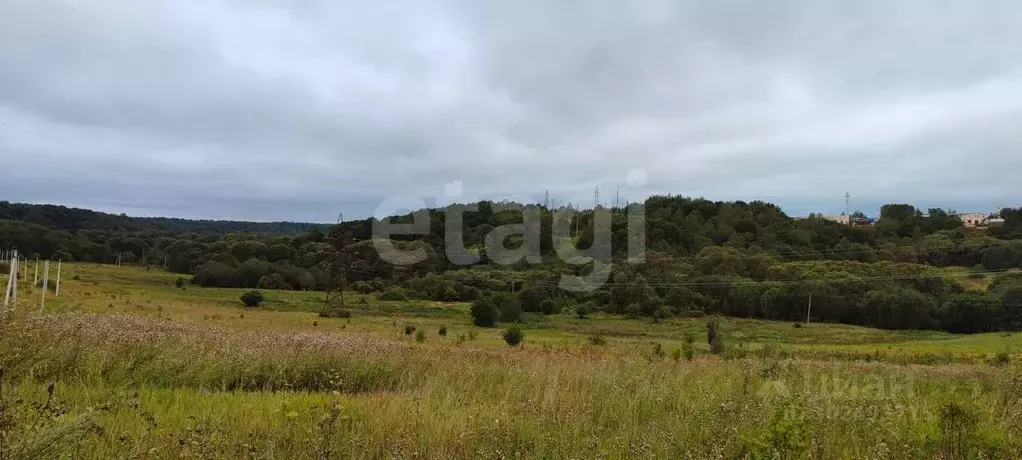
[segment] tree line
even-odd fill
[[[349,221],[338,225],[242,222],[136,218],[56,206],[0,203],[0,245],[44,258],[109,263],[116,261],[161,267],[191,276],[194,283],[211,286],[314,290],[343,288],[377,293],[390,299],[417,298],[452,301],[475,301],[491,295],[506,295],[495,304],[520,302],[523,313],[552,313],[566,309],[607,312],[655,319],[678,315],[718,314],[784,320],[812,319],[891,328],[939,328],[968,332],[1013,327],[1014,291],[968,292],[961,280],[941,273],[938,267],[959,266],[1012,279],[1006,271],[1022,265],[1022,209],[1002,209],[1003,225],[987,229],[965,228],[957,217],[941,209],[920,210],[905,204],[885,205],[873,227],[851,227],[816,217],[797,219],[785,215],[777,205],[761,202],[721,202],[674,196],[654,196],[640,204],[645,214],[646,264],[615,264],[609,283],[592,293],[576,294],[555,288],[560,274],[578,274],[586,269],[558,261],[550,238],[555,212],[537,205],[523,205],[541,213],[542,265],[497,266],[483,258],[476,266],[461,267],[445,259],[445,225],[449,211],[462,211],[463,246],[485,256],[485,237],[495,227],[520,221],[521,213],[499,209],[499,203],[484,202],[437,209],[427,210],[431,225],[429,234],[391,237],[401,247],[426,249],[428,260],[412,266],[394,266],[380,259],[372,243],[372,219]],[[627,209],[615,208],[612,212],[611,242],[616,261],[626,258]],[[593,243],[593,213],[582,212],[571,219],[573,243],[583,248]]]

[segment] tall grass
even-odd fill
[[[0,361],[7,368],[8,400],[33,401],[49,381],[56,381],[56,402],[66,409],[53,426],[87,415],[98,428],[58,442],[59,454],[76,458],[627,458],[942,458],[1016,458],[1022,451],[1022,371],[1015,365],[1000,367],[966,364],[928,365],[791,359],[765,352],[738,359],[697,356],[691,361],[644,353],[620,353],[601,347],[562,349],[526,348],[478,349],[435,340],[420,344],[357,333],[338,334],[250,332],[122,315],[70,314],[16,317],[0,326]]]

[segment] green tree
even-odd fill
[[[474,301],[470,308],[470,313],[473,319],[473,324],[480,327],[495,327],[498,317],[499,312],[497,303],[498,299],[493,295],[486,295]]]
[[[977,333],[994,331],[1000,328],[1003,310],[1001,300],[991,294],[976,292],[968,292],[950,297],[943,305],[940,314],[942,327],[952,333]]]

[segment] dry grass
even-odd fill
[[[182,292],[146,280],[167,275],[132,269],[114,280],[106,267],[70,266],[81,275],[43,315],[26,306],[0,325],[0,362],[5,368],[0,430],[5,434],[0,458],[21,458],[34,446],[52,446],[43,456],[76,458],[884,458],[1022,458],[1022,372],[1017,363],[1000,367],[987,364],[980,354],[1016,339],[998,336],[962,337],[938,333],[892,332],[822,325],[798,329],[782,323],[724,321],[730,346],[746,350],[721,359],[699,352],[693,361],[670,358],[678,336],[703,326],[693,320],[655,325],[610,317],[583,321],[560,316],[529,326],[524,349],[504,346],[497,331],[483,330],[475,340],[455,340],[473,330],[456,305],[429,307],[454,314],[417,316],[367,308],[351,320],[318,318],[300,309],[244,309],[229,305],[223,292],[190,288]],[[403,326],[412,322],[430,334],[423,344],[403,335]],[[42,411],[48,382],[57,382],[50,407]],[[951,355],[947,361],[919,365],[920,357]],[[591,332],[608,336],[605,346],[588,344]],[[315,301],[312,293],[287,293],[302,302]],[[447,339],[434,334],[440,323],[451,328]],[[653,353],[655,342],[669,353]]]

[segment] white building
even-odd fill
[[[965,227],[974,227],[985,226],[989,218],[989,214],[979,213],[956,213],[955,215],[964,223]]]

